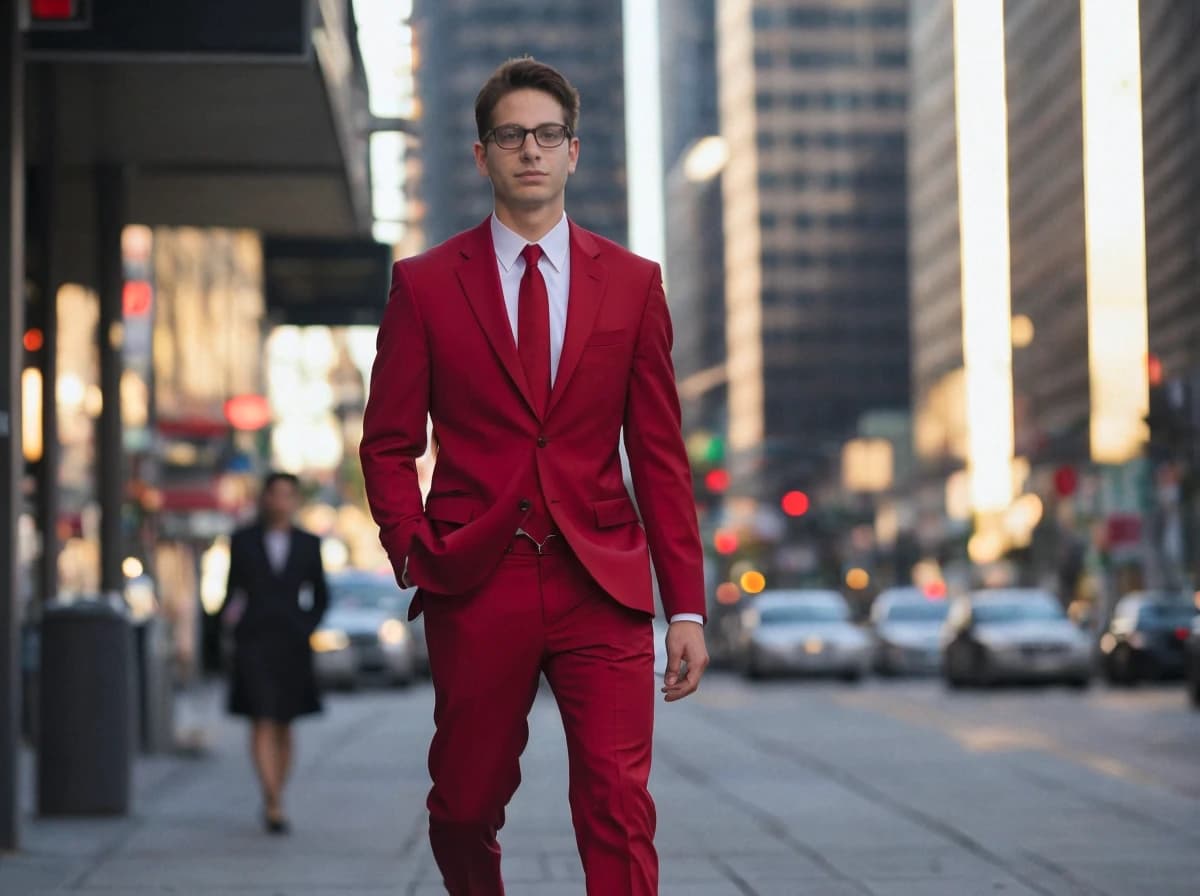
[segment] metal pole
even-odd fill
[[[122,266],[121,234],[125,221],[126,182],[122,168],[111,166],[99,166],[95,174],[98,255],[100,387],[103,399],[97,434],[98,440],[97,464],[98,492],[101,514],[100,539],[101,566],[100,589],[105,596],[120,596],[123,592],[124,580],[121,566],[125,548],[121,520],[125,481],[120,400],[120,382],[123,364]]]
[[[20,619],[17,526],[21,505],[22,446],[21,442],[20,375],[24,326],[24,198],[23,65],[21,39],[17,20],[19,3],[0,0],[0,147],[0,212],[4,217],[0,233],[0,314],[7,320],[0,334],[0,850],[16,850],[19,840],[18,751],[20,675],[18,644]]]
[[[57,247],[57,226],[58,186],[61,176],[57,129],[56,81],[53,66],[48,66],[42,74],[38,101],[43,119],[43,137],[45,149],[41,171],[39,222],[42,255],[38,327],[43,331],[42,360],[42,458],[38,466],[37,511],[42,543],[35,599],[43,604],[54,599],[58,591],[58,566],[60,543],[58,532],[59,494],[58,474],[61,456],[57,407],[57,366],[58,346],[57,293],[59,285],[59,269]]]

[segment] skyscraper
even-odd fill
[[[582,144],[579,168],[567,187],[567,212],[583,226],[623,243],[627,236],[624,105],[621,4],[576,0],[531,0],[517,4],[495,0],[415,0],[413,21],[418,55],[416,78],[421,108],[420,175],[418,185],[427,242],[436,243],[483,220],[492,208],[490,189],[475,170],[470,149],[477,136],[472,107],[478,91],[495,68],[509,58],[530,55],[561,70],[582,94],[579,134]]]
[[[665,175],[665,233],[667,288],[675,328],[674,359],[681,393],[685,434],[702,433],[723,437],[726,424],[726,400],[723,373],[726,352],[722,212],[720,169],[725,149],[719,138],[720,126],[717,104],[715,0],[662,0],[660,8],[663,168]]]
[[[1089,384],[1081,24],[1079,4],[1044,0],[1009,0],[1004,4],[1012,302],[1015,325],[1013,367],[1017,454],[1045,464],[1088,461]],[[1200,256],[1194,238],[1200,230],[1200,128],[1196,127],[1200,58],[1193,50],[1200,35],[1200,9],[1194,3],[1169,1],[1142,4],[1140,17],[1149,343],[1166,376],[1185,376],[1200,367]],[[959,188],[955,168],[953,0],[916,0],[912,24],[912,109],[909,148],[914,389],[918,445],[926,457],[958,454],[946,400],[962,362],[962,323],[959,286]]]
[[[730,441],[736,490],[772,501],[785,488],[805,487],[824,474],[865,411],[906,408],[909,400],[906,206],[907,2],[900,0],[718,0],[718,72],[721,128],[731,154],[723,175]]]

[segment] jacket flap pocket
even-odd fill
[[[425,513],[428,518],[440,521],[463,524],[471,521],[476,515],[478,508],[478,500],[468,495],[439,495],[429,497],[426,502]]]
[[[598,347],[623,344],[629,341],[631,332],[630,328],[621,328],[623,329],[603,330],[597,330],[592,333],[586,343],[586,347]]]
[[[608,528],[638,521],[638,516],[631,500],[627,497],[622,497],[594,502],[593,506],[596,518],[597,528]]]

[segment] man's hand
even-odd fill
[[[670,624],[666,635],[667,665],[662,691],[665,695],[666,702],[674,702],[688,696],[697,690],[701,678],[709,663],[709,658],[705,644],[704,629],[701,624],[690,621],[679,621]]]

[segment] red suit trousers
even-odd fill
[[[435,695],[435,733],[428,758],[433,785],[428,799],[431,847],[450,896],[503,896],[498,837],[507,805],[520,783],[519,759],[528,738],[527,719],[543,672],[557,701],[565,731],[569,761],[569,801],[589,896],[652,896],[657,893],[658,868],[653,839],[657,816],[646,786],[650,770],[655,689],[651,618],[619,604],[598,587],[560,537],[550,539],[541,555],[531,541],[519,536],[487,583],[464,595],[427,595],[424,601],[425,623]]]

